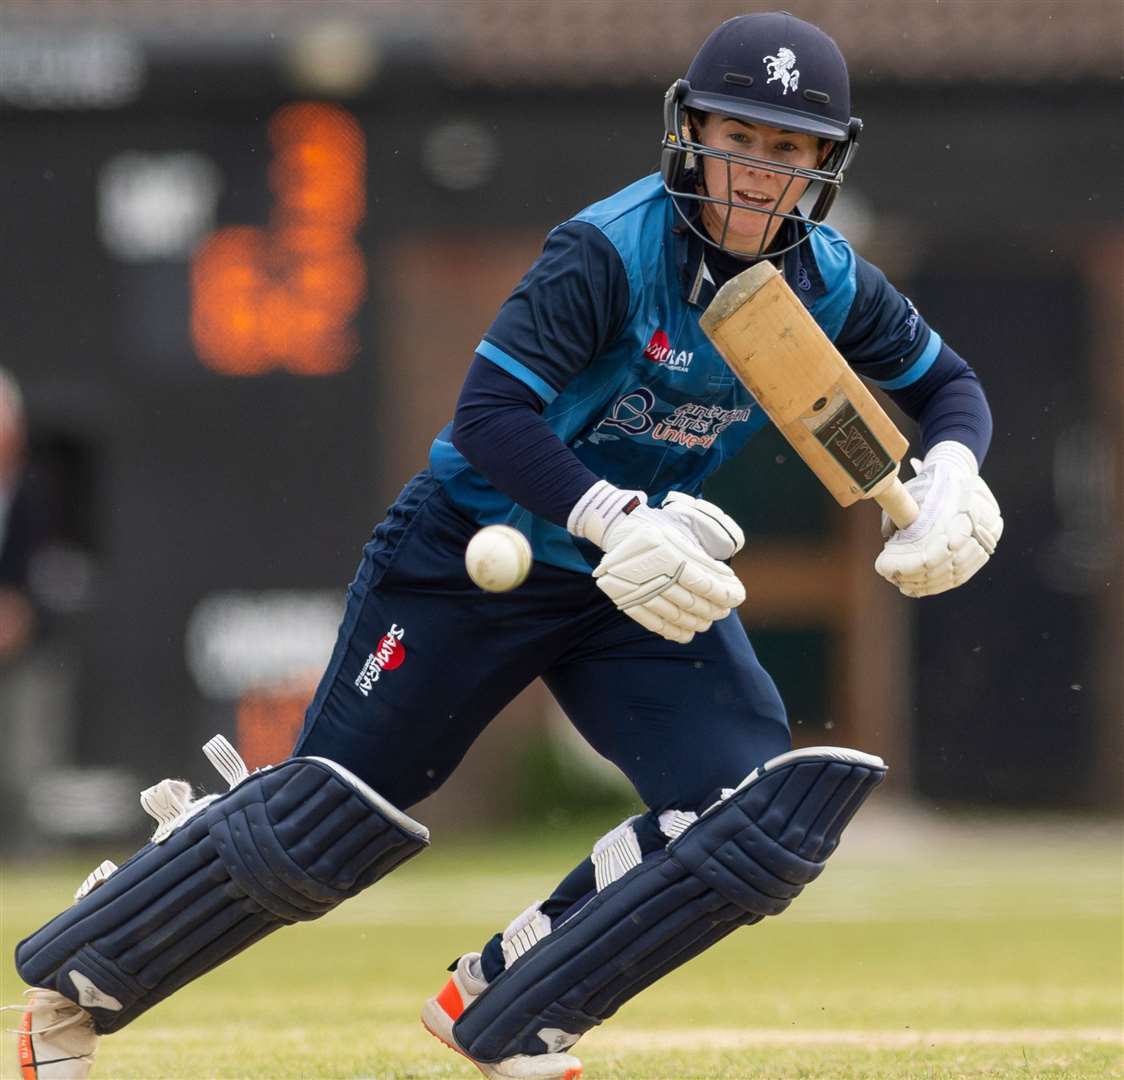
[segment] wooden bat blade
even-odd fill
[[[909,444],[770,262],[759,262],[723,285],[700,319],[700,325],[739,379],[841,505],[873,497],[892,505],[894,518],[917,513],[897,479],[898,466]]]

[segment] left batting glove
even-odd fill
[[[649,508],[643,491],[622,490],[601,479],[582,496],[571,512],[567,525],[570,532],[593,542],[606,553],[593,573],[596,583],[620,611],[654,633],[671,641],[688,644],[696,633],[705,631],[745,600],[745,590],[731,569],[708,552],[689,523],[672,514],[669,507]],[[721,545],[724,550],[737,540],[728,535]],[[717,533],[708,539],[719,545]],[[705,529],[717,527],[712,519]]]
[[[661,503],[661,509],[691,532],[700,546],[713,558],[722,561],[730,560],[744,545],[745,539],[743,531],[733,519],[715,504],[677,491],[671,491]]]
[[[884,513],[881,532],[887,543],[875,562],[875,570],[908,597],[935,595],[965,583],[988,561],[1003,533],[1003,521],[997,502],[988,486],[979,475],[976,458],[967,447],[954,441],[944,441],[931,448],[923,462],[911,461],[917,475],[904,485],[919,505],[919,516],[908,528],[899,531]]]

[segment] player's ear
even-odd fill
[[[700,144],[704,143],[704,131],[709,114],[691,109],[686,109],[684,113],[683,128],[683,136],[687,141]],[[705,192],[705,187],[703,163],[699,155],[691,154],[687,160],[687,167],[695,172],[698,189]]]
[[[699,112],[692,109],[688,109],[684,111],[686,135],[692,142],[701,142],[704,128],[708,114]]]

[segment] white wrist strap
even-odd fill
[[[613,522],[636,505],[648,505],[645,492],[620,489],[605,480],[599,480],[586,491],[571,510],[567,520],[567,529],[572,534],[589,540],[600,547],[606,532]]]
[[[925,456],[923,467],[928,468],[940,462],[944,462],[957,468],[965,470],[972,476],[977,476],[979,472],[979,466],[975,456],[971,450],[963,444],[953,440],[947,440],[938,443],[931,448]]]

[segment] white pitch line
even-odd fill
[[[948,1029],[927,1031],[874,1029],[870,1030],[813,1030],[794,1028],[753,1029],[697,1028],[648,1031],[606,1029],[590,1033],[587,1041],[611,1045],[615,1050],[650,1049],[732,1049],[772,1046],[846,1045],[878,1049],[902,1049],[929,1046],[981,1045],[1039,1045],[1068,1041],[1124,1043],[1124,1033],[1120,1028],[1104,1027],[1047,1029]]]

